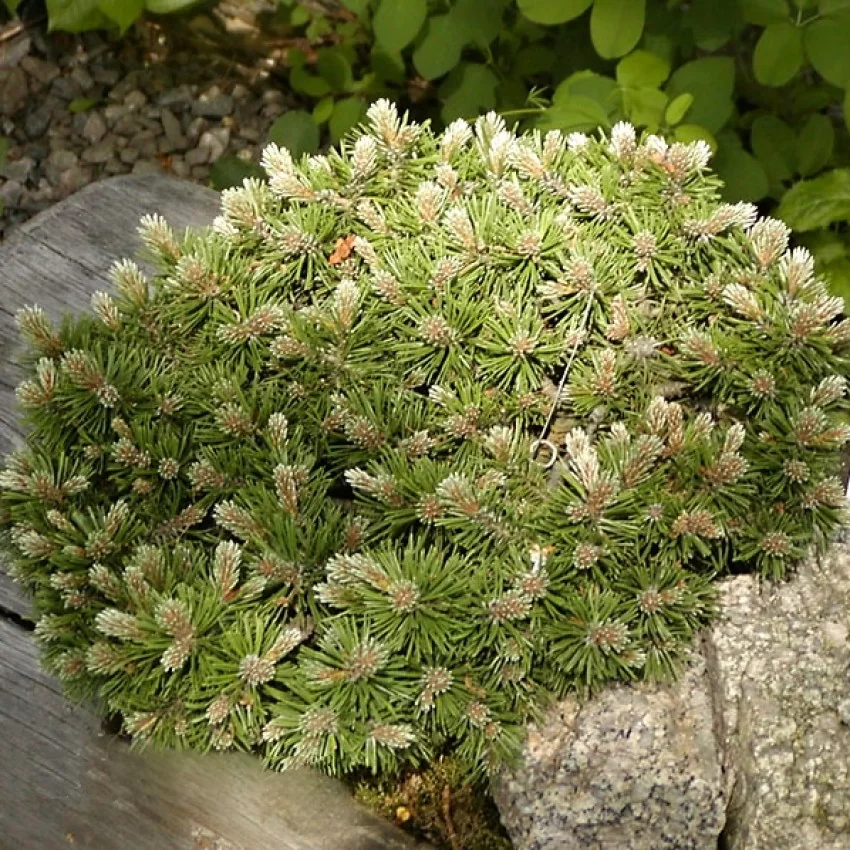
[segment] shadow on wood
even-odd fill
[[[13,614],[19,623],[29,617],[29,603],[4,574],[0,568],[0,850],[367,850],[410,850],[424,847],[355,802],[341,783],[305,770],[279,774],[264,771],[251,756],[132,752],[123,742],[103,733],[94,714],[65,700],[58,683],[39,669],[33,635],[2,613]],[[109,287],[108,270],[114,260],[137,253],[136,225],[144,213],[161,212],[175,228],[208,224],[218,207],[218,194],[193,184],[162,177],[120,177],[88,187],[19,228],[0,251],[0,456],[21,442],[13,389],[20,379],[15,364],[18,348],[14,314],[23,306],[37,302],[55,319],[65,312],[87,310],[92,292]]]

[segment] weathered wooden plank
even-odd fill
[[[29,600],[22,591],[3,570],[2,559],[0,559],[0,615],[11,613],[13,615],[24,620],[32,620],[33,616]]]
[[[424,847],[355,803],[339,783],[306,770],[280,774],[266,771],[250,756],[177,753],[132,752],[125,743],[100,731],[97,719],[87,711],[66,702],[56,681],[39,670],[32,635],[0,618],[0,848],[11,850],[224,850],[411,850]]]
[[[0,615],[0,850],[306,850],[407,850],[422,846],[355,803],[340,783],[306,771],[279,774],[265,772],[251,756],[131,752],[124,742],[102,732],[95,714],[65,701],[58,683],[39,669],[32,635]],[[217,194],[192,184],[161,177],[122,177],[92,185],[19,228],[0,251],[0,456],[21,441],[13,390],[19,379],[15,363],[19,349],[13,315],[24,305],[38,302],[52,318],[87,308],[91,292],[108,287],[107,271],[115,259],[137,253],[137,221],[145,212],[161,212],[176,228],[209,223],[217,208]],[[4,574],[0,563],[0,607],[26,618],[29,604]]]

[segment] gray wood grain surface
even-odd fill
[[[35,646],[28,632],[0,618],[0,846],[4,850],[233,850],[412,850],[417,843],[352,800],[342,784],[309,771],[265,772],[257,760],[247,755],[130,751],[124,742],[102,732],[93,713],[65,701],[57,682],[39,670]]]
[[[0,574],[0,850],[317,850],[408,850],[425,847],[355,803],[341,783],[306,771],[278,774],[265,771],[250,755],[132,752],[125,742],[103,732],[95,715],[86,708],[70,704],[63,696],[59,684],[40,670],[31,633],[3,614],[3,609],[25,620],[29,604],[5,575]],[[87,308],[91,292],[108,287],[107,271],[114,260],[137,251],[136,223],[143,213],[158,211],[177,227],[208,224],[217,209],[217,194],[192,184],[162,177],[120,177],[92,185],[20,227],[0,250],[0,456],[21,440],[15,402],[17,335],[13,316],[21,306],[38,302],[52,317]]]

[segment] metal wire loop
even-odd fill
[[[531,446],[531,459],[535,460],[537,454],[539,449],[544,446],[549,450],[549,457],[547,461],[541,465],[547,470],[552,468],[557,460],[558,456],[558,450],[554,443],[547,439],[536,439]]]

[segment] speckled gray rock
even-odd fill
[[[726,735],[728,812],[724,833],[726,850],[848,850],[850,846],[850,727],[842,721],[842,707],[850,696],[850,544],[839,543],[824,560],[806,562],[791,582],[778,585],[763,584],[753,577],[738,577],[724,584],[723,615],[707,641],[709,667]]]
[[[715,850],[724,821],[725,806],[720,747],[714,733],[714,716],[704,665],[699,657],[678,683],[671,686],[618,687],[607,690],[584,706],[571,699],[561,701],[540,726],[529,729],[522,769],[501,775],[493,790],[502,818],[518,850]]]
[[[720,837],[725,850],[850,850],[850,543],[840,540],[825,558],[805,562],[791,581],[774,585],[750,576],[737,576],[721,583],[721,618],[704,636],[694,664],[677,684],[669,687],[615,687],[583,705],[569,699],[558,704],[539,727],[530,727],[521,767],[499,777],[493,789],[504,823],[519,850],[716,850]]]

